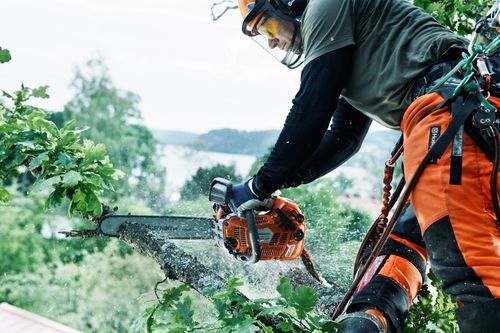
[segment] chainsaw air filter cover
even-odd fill
[[[257,213],[255,217],[261,251],[261,255],[260,260],[269,260],[274,259],[282,261],[294,260],[301,255],[304,245],[306,226],[304,222],[304,218],[298,206],[290,200],[280,197],[275,198],[273,207],[269,211]],[[249,241],[247,221],[231,213],[224,207],[219,207],[216,214],[216,224],[214,231],[217,236],[218,244],[227,249],[229,253],[237,256],[240,254],[252,255],[252,249]]]

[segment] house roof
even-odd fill
[[[6,303],[0,303],[0,332],[5,333],[81,333],[81,332],[56,322],[51,320]]]

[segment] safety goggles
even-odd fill
[[[271,17],[263,17],[256,26],[257,30],[259,34],[269,39],[273,39],[278,37],[278,34],[280,26],[280,22],[278,19]]]

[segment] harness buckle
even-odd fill
[[[482,105],[480,105],[476,112],[473,115],[472,119],[472,123],[476,128],[483,129],[487,128],[495,124],[496,118],[496,114],[492,111]]]

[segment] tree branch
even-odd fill
[[[169,241],[167,237],[160,232],[136,223],[127,223],[122,226],[119,239],[123,241],[141,253],[154,259],[164,271],[167,278],[178,280],[188,285],[199,292],[201,292],[206,289],[213,289],[217,291],[224,291],[226,287],[226,280],[218,275],[216,271],[204,265],[193,256],[187,253]],[[300,286],[308,286],[312,288],[317,292],[319,300],[317,306],[317,310],[328,314],[332,313],[342,297],[342,293],[337,286],[328,286],[317,281],[308,273],[303,269],[294,268],[288,271],[283,275],[290,277],[292,283],[295,287]]]
[[[213,21],[215,21],[222,17],[227,11],[233,9],[237,9],[238,5],[234,3],[234,0],[223,0],[219,1],[214,1],[211,6],[210,9],[211,16]],[[225,6],[222,10],[222,12],[218,14],[215,13],[215,11],[218,7],[222,7],[223,5]]]

